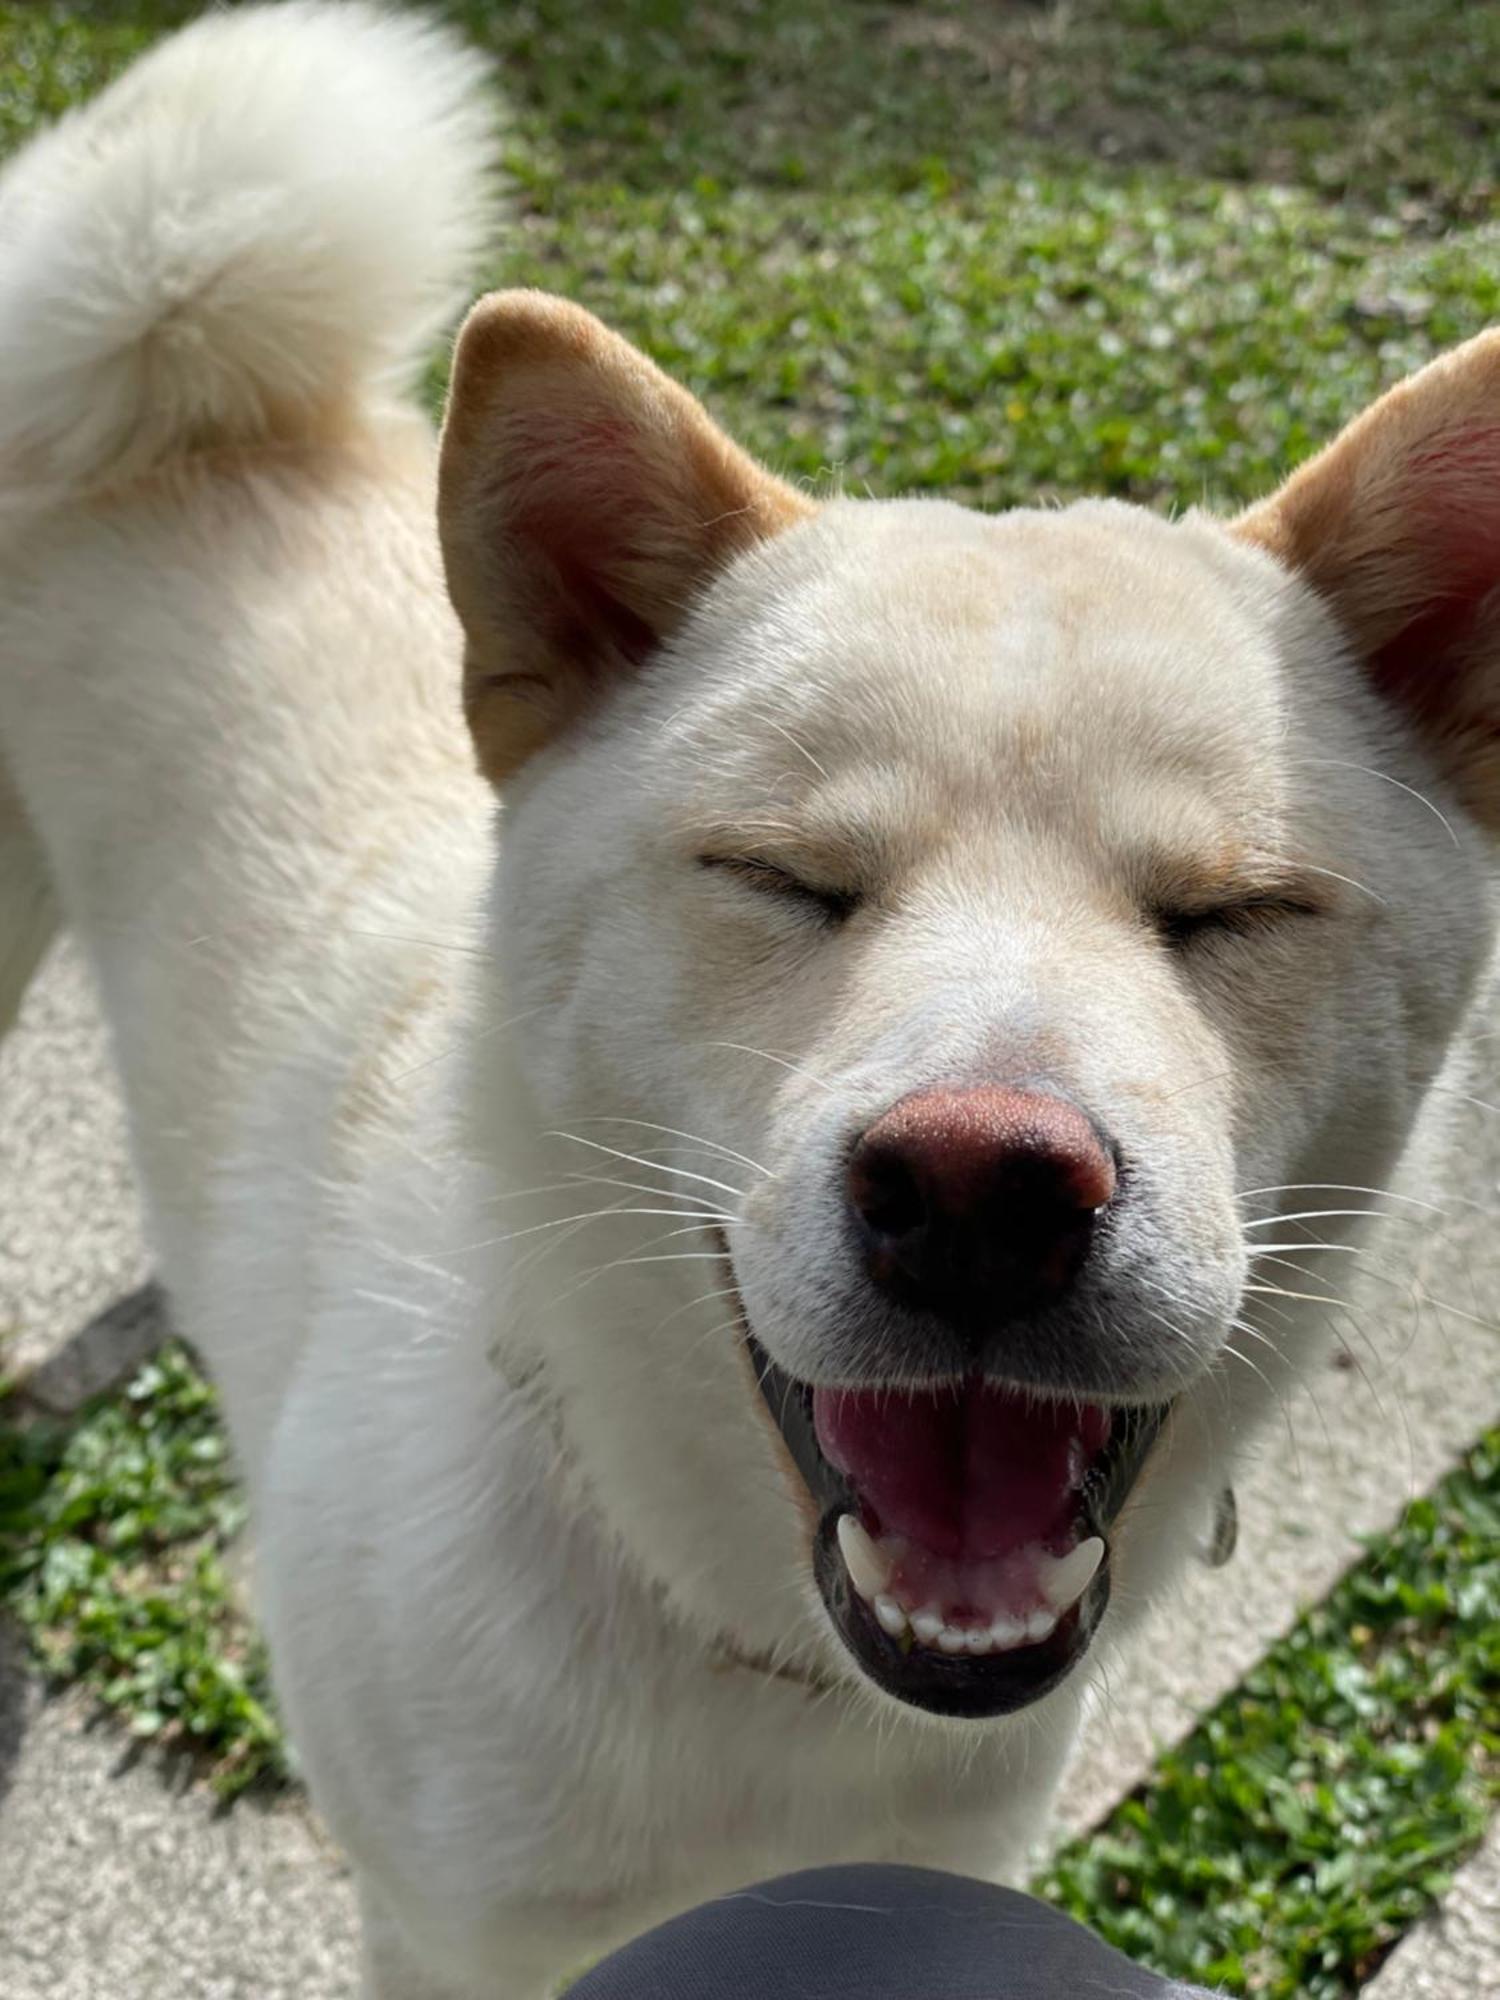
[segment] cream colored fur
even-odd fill
[[[1464,730],[1405,715],[1349,648],[1335,561],[1310,589],[1295,536],[1102,505],[988,518],[936,502],[803,504],[735,454],[698,410],[581,313],[521,296],[486,307],[463,353],[444,463],[444,532],[462,629],[439,568],[435,445],[401,384],[478,259],[491,121],[478,68],[439,32],[353,6],[299,5],[206,18],[10,166],[0,196],[0,1027],[62,906],[97,971],[129,1100],[134,1151],[173,1308],[219,1381],[255,1513],[262,1601],[282,1703],[317,1801],[358,1871],[378,2000],[529,2000],[604,1946],[702,1895],[796,1864],[870,1855],[1013,1873],[1042,1823],[1095,1663],[1200,1536],[1213,1496],[1314,1337],[1283,1317],[1257,1324],[1243,1220],[1316,1206],[1297,1183],[1382,1185],[1463,1010],[1489,941],[1489,853],[1473,819],[1475,675],[1452,669]],[[840,1650],[812,1586],[800,1500],[749,1378],[738,1312],[789,1370],[826,1378],[869,1322],[838,1254],[837,1160],[857,1121],[923,1081],[1043,1074],[1098,1111],[1122,1139],[1138,1186],[1112,1283],[1077,1337],[1118,1393],[1177,1392],[1174,1419],[1116,1538],[1117,1609],[1075,1681],[1015,1719],[978,1728],[930,1722],[877,1696]],[[840,942],[697,857],[726,842],[861,876],[864,927]],[[1289,870],[1323,905],[1171,953],[1142,912],[1167,895],[1221,895]],[[1491,350],[1452,365],[1463,436],[1483,418]],[[465,651],[476,740],[506,787],[502,844],[459,703]],[[1379,533],[1405,562],[1402,443],[1395,441]],[[746,533],[711,528],[706,493],[748,510]]]

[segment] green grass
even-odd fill
[[[886,490],[941,489],[990,506],[1093,489],[1170,505],[1248,497],[1351,413],[1382,383],[1500,312],[1500,241],[1492,237],[1500,130],[1500,8],[1458,0],[1354,0],[1340,13],[1306,0],[1079,0],[1066,12],[980,0],[902,8],[867,0],[611,0],[450,1],[443,11],[495,51],[508,95],[516,218],[492,279],[538,283],[582,299],[681,374],[748,443],[788,473]],[[0,4],[0,146],[110,75],[153,34],[196,11],[185,3],[38,5]]]
[[[1272,2000],[1332,2000],[1354,1992],[1408,1926],[1446,1889],[1452,1865],[1476,1845],[1500,1796],[1500,1434],[1497,1429],[1387,1537],[1294,1630],[1097,1831],[1058,1856],[1042,1890],[1136,1958],[1173,1975]]]
[[[193,1753],[212,1783],[224,1796],[287,1773],[283,1739],[271,1710],[264,1652],[243,1618],[226,1567],[226,1554],[244,1523],[245,1506],[233,1476],[213,1394],[175,1344],[146,1364],[123,1394],[98,1400],[72,1425],[22,1416],[17,1400],[0,1395],[0,1600],[29,1633],[42,1668],[52,1682],[80,1684],[144,1744]]]
[[[1500,316],[1500,7],[1461,0],[1076,0],[1066,11],[986,0],[895,7],[878,0],[450,0],[442,11],[495,51],[506,88],[514,218],[490,281],[538,283],[586,302],[682,376],[741,437],[785,473],[880,491],[941,490],[986,506],[1100,490],[1166,507],[1249,499],[1407,367]],[[1494,1774],[1495,1680],[1494,1441],[1223,1707],[1096,1839],[1058,1864],[1057,1892],[1138,1953],[1254,1993],[1342,1994],[1435,1888],[1434,1873],[1473,1839]],[[260,1659],[237,1614],[223,1559],[240,1514],[208,1395],[175,1351],[71,1429],[9,1430],[0,1444],[0,1577],[55,1675],[86,1684],[144,1738],[194,1746],[229,1789],[284,1768]],[[0,150],[104,81],[160,32],[198,11],[185,0],[0,0]]]

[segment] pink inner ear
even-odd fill
[[[1404,594],[1415,613],[1372,656],[1371,666],[1378,684],[1407,707],[1440,718],[1453,700],[1451,669],[1465,659],[1482,608],[1500,582],[1500,425],[1450,435],[1413,457],[1397,487],[1402,518],[1389,522],[1390,562],[1417,570]]]
[[[547,625],[549,641],[581,667],[603,663],[603,654],[640,662],[654,649],[659,636],[622,595],[644,556],[642,529],[651,519],[642,441],[636,429],[621,419],[598,416],[569,422],[525,416],[511,420],[499,487],[508,535],[520,561],[531,569],[533,607]]]
[[[623,420],[601,417],[565,422],[528,415],[515,416],[507,428],[498,489],[511,534],[553,560],[605,569],[625,555],[629,529],[639,521],[644,501],[641,439]]]

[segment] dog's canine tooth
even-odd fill
[[[1101,1537],[1093,1536],[1082,1541],[1062,1558],[1044,1558],[1038,1567],[1038,1586],[1048,1605],[1059,1615],[1077,1602],[1096,1574],[1104,1557],[1105,1545]]]
[[[867,1601],[872,1603],[885,1592],[891,1573],[891,1563],[880,1551],[855,1515],[847,1513],[840,1517],[837,1527],[839,1545],[851,1580],[858,1594]]]

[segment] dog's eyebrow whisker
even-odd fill
[[[1388,899],[1357,879],[1325,866],[1303,862],[1298,865],[1307,872],[1340,882],[1362,894],[1381,907],[1388,907]]]
[[[679,1129],[636,1118],[617,1116],[601,1116],[581,1121],[591,1123],[624,1124],[659,1133],[682,1140],[694,1147],[700,1146],[743,1164],[769,1179],[775,1178],[772,1171],[748,1156],[719,1142],[695,1135]]]
[[[1456,848],[1462,846],[1451,823],[1435,804],[1420,791],[1406,782],[1387,773],[1351,760],[1327,757],[1300,757],[1293,760],[1297,765],[1337,767],[1354,771],[1388,784],[1407,794],[1428,810],[1443,828]]]
[[[571,1132],[554,1130],[541,1135],[546,1138],[554,1138],[572,1142],[611,1156],[649,1172],[656,1170],[652,1162],[639,1156]],[[709,1185],[742,1200],[743,1191],[727,1183],[694,1171],[664,1165],[660,1170]]]

